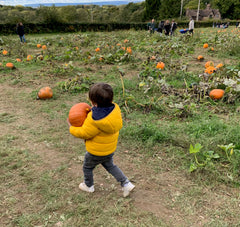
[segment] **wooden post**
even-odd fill
[[[200,5],[200,1],[202,0],[199,0],[198,5],[197,14],[196,21],[200,20],[199,19],[199,15]]]

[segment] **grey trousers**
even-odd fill
[[[120,168],[113,163],[113,157],[114,153],[111,154],[106,156],[97,156],[93,155],[88,152],[86,152],[84,159],[83,167],[84,179],[85,184],[89,187],[90,187],[93,185],[94,185],[93,175],[93,171],[95,167],[99,164],[101,164],[117,181],[121,183],[121,186],[129,182],[129,181]]]

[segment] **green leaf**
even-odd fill
[[[189,171],[192,172],[196,170],[197,169],[197,165],[196,167],[195,163],[192,163],[189,168]]]
[[[191,143],[189,150],[191,155],[193,153],[198,153],[202,147],[202,145],[198,143],[194,145],[196,146],[193,147]]]

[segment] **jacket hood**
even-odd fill
[[[122,128],[122,124],[121,111],[119,107],[115,102],[113,105],[114,106],[102,108],[96,107],[98,108],[92,108],[92,116],[94,123],[98,129],[99,128],[102,131],[108,134],[112,134],[117,132]]]

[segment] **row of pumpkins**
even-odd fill
[[[87,103],[81,102],[83,103],[78,103],[76,104],[70,109],[68,118],[71,125],[77,127],[81,127],[83,124],[88,114],[91,110],[91,108]],[[43,87],[45,88],[41,88],[37,95],[38,100],[39,99],[48,99],[52,98],[53,94],[52,88],[48,87]],[[224,90],[220,89],[214,89],[209,93],[209,97],[214,100],[218,100],[222,98],[224,94]],[[163,69],[164,69],[165,64],[162,62],[158,62],[156,68]],[[210,66],[214,67],[212,62],[207,62],[205,66],[207,68]],[[208,44],[204,44],[204,48],[208,48]],[[202,56],[197,60],[202,60],[204,59]],[[42,47],[38,44],[37,48],[41,48]],[[219,68],[223,66],[223,65],[220,66]],[[152,59],[150,60],[154,60],[156,59]]]

